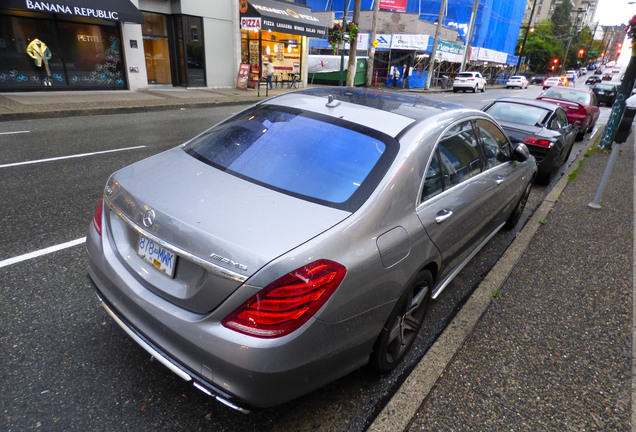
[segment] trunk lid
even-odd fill
[[[105,195],[105,208],[109,239],[117,250],[120,259],[145,287],[180,307],[199,314],[211,312],[247,279],[267,263],[316,236],[348,217],[351,213],[290,196],[247,181],[205,164],[185,153],[182,148],[176,148],[119,170],[109,181]],[[139,242],[142,235],[176,255],[174,274],[171,278],[160,271],[138,253]]]

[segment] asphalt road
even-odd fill
[[[363,431],[456,313],[515,236],[515,231],[498,233],[434,303],[419,339],[402,366],[391,374],[380,377],[363,368],[326,387],[286,405],[246,415],[230,410],[192,387],[152,359],[127,336],[100,307],[85,273],[86,254],[82,243],[102,189],[109,175],[120,167],[177,145],[241,108],[237,107],[0,123],[0,301],[0,406],[4,414],[5,430],[90,430],[94,431],[139,430],[288,431],[292,430]],[[530,97],[539,90],[536,86],[526,90],[489,90],[483,94],[439,94],[438,98],[479,108],[492,98],[512,94]],[[538,206],[550,187],[535,187],[524,218]],[[25,254],[74,241],[79,244],[29,259]]]

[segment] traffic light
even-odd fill
[[[558,59],[556,58],[554,58],[552,62],[553,64],[551,68],[553,71],[558,63]]]
[[[579,57],[583,57],[584,53],[585,53],[584,49],[580,49],[579,52]]]

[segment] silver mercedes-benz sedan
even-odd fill
[[[537,167],[523,143],[514,148],[498,124],[484,112],[425,99],[419,96],[351,88],[305,89],[272,98],[246,109],[178,147],[119,170],[108,180],[87,236],[88,273],[107,312],[138,344],[178,375],[224,403],[241,410],[272,406],[296,398],[369,363],[379,373],[389,372],[400,362],[418,334],[429,303],[501,227],[514,227],[522,214]]]

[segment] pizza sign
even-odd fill
[[[260,17],[256,18],[252,17],[242,17],[241,20],[241,29],[246,30],[260,30],[261,28],[261,19]]]

